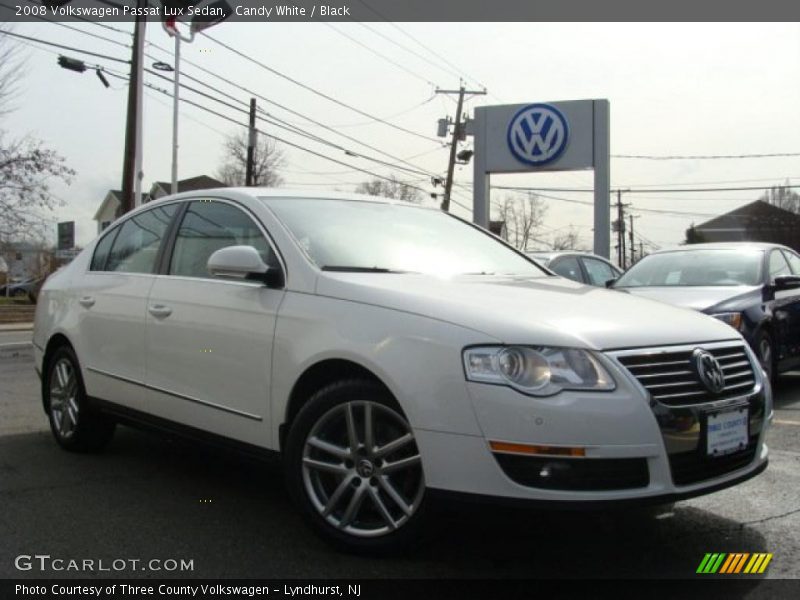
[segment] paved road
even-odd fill
[[[74,455],[60,451],[51,438],[38,401],[38,383],[28,355],[0,353],[0,577],[42,577],[41,572],[17,572],[12,563],[19,554],[48,554],[54,557],[110,560],[122,558],[193,559],[194,571],[171,574],[208,578],[241,577],[305,578],[314,577],[492,577],[691,577],[705,552],[771,552],[775,554],[767,576],[800,578],[800,450],[800,373],[787,376],[779,387],[775,424],[768,438],[773,453],[770,468],[762,475],[739,487],[678,504],[674,511],[652,519],[619,514],[556,514],[488,509],[462,509],[437,515],[438,526],[431,540],[412,555],[388,560],[360,558],[334,553],[306,529],[283,488],[279,463],[251,461],[179,440],[121,428],[106,454]],[[159,576],[163,573],[123,571],[116,576]],[[49,572],[45,576],[81,574]]]

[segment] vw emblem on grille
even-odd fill
[[[724,389],[725,385],[724,374],[722,368],[716,358],[710,352],[696,347],[692,354],[692,363],[697,374],[700,380],[709,391],[715,394],[721,393]]]
[[[561,112],[553,106],[545,104],[531,104],[518,111],[510,121],[507,133],[507,143],[512,154],[520,161],[528,165],[537,166],[544,165],[558,158],[566,147],[569,133],[567,120]]]

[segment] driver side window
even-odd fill
[[[184,215],[176,237],[170,264],[169,274],[191,277],[210,278],[207,268],[208,259],[215,251],[229,246],[248,245],[256,248],[265,264],[272,266],[278,263],[269,244],[254,221],[240,209],[227,203],[211,200],[191,201]]]
[[[775,278],[779,276],[791,275],[792,273],[788,264],[781,251],[779,250],[773,250],[770,255],[769,264],[770,282],[774,282]]]

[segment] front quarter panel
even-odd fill
[[[481,435],[468,394],[461,359],[462,348],[468,345],[497,342],[485,335],[456,325],[395,310],[314,295],[289,292],[284,300],[276,331],[272,384],[274,402],[272,407],[273,439],[278,440],[278,428],[286,419],[289,397],[296,382],[307,369],[324,360],[333,359],[349,360],[369,370],[385,384],[398,401],[413,428],[450,432],[465,435]]]

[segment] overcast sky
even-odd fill
[[[430,172],[445,173],[448,149],[435,139],[437,119],[455,113],[454,99],[433,95],[434,87],[457,88],[461,75],[470,87],[487,86],[490,94],[472,98],[466,105],[470,112],[476,105],[604,98],[611,102],[611,154],[659,155],[729,155],[800,152],[800,24],[553,24],[549,23],[277,24],[222,23],[208,33],[242,53],[344,103],[432,139],[425,139],[379,124],[293,84],[202,36],[182,48],[183,57],[244,87]],[[110,78],[112,88],[106,90],[91,71],[80,74],[57,67],[59,52],[124,73],[127,66],[69,51],[24,47],[25,71],[14,113],[0,122],[0,127],[16,137],[30,132],[64,155],[78,174],[71,187],[55,186],[53,191],[67,202],[54,218],[76,221],[78,243],[84,244],[94,237],[96,225],[91,218],[108,190],[120,188],[127,83]],[[713,160],[675,160],[611,159],[611,187],[736,187],[800,183],[800,157]],[[662,246],[680,243],[688,226],[757,199],[759,191],[624,195],[635,209],[664,210],[687,214],[639,213],[635,225],[643,240]],[[197,108],[183,105],[180,120],[180,178],[215,173],[221,160],[224,136],[243,128]],[[170,180],[172,99],[148,88],[144,105],[144,190],[157,180]],[[289,187],[350,190],[369,176],[287,146],[288,164],[281,174]],[[588,193],[553,192],[542,236],[545,240],[573,225],[585,246],[591,247],[592,207],[557,198],[591,201]],[[129,49],[51,23],[16,25],[16,33],[126,59]],[[321,153],[382,174],[394,174],[434,192],[426,178],[360,159],[261,122],[260,128]],[[581,172],[493,177],[494,184],[573,188],[592,187],[592,172]],[[283,121],[352,150],[391,160],[259,99],[259,106]],[[158,25],[148,25],[148,67],[154,60],[171,61],[172,42]],[[470,216],[472,165],[456,170],[456,214]],[[70,26],[129,45],[130,24],[110,24],[120,32],[88,24]],[[247,103],[250,96],[183,62],[181,70]],[[186,91],[184,96],[245,124],[247,116]],[[145,80],[171,92],[171,83],[147,76]],[[496,204],[504,192],[492,192]]]

